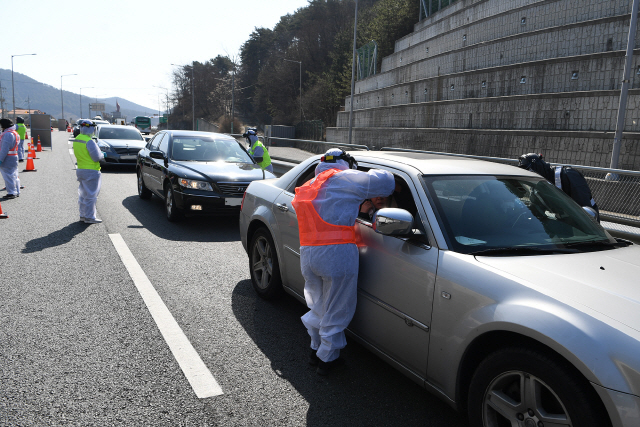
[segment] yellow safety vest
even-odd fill
[[[251,147],[249,151],[249,153],[253,158],[255,149],[259,146],[263,148],[263,158],[262,162],[258,163],[258,164],[263,170],[268,167],[271,163],[270,155],[269,154],[266,148],[259,140],[256,140]]]
[[[17,129],[16,130],[20,138],[20,140],[24,140],[26,135],[26,131],[27,131],[25,124],[21,123],[19,123],[16,125]]]
[[[87,141],[91,140],[91,136],[81,134],[76,137],[73,143],[73,148],[75,157],[76,157],[78,170],[79,169],[101,170],[100,163],[93,161],[90,155],[86,146]]]

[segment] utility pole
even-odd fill
[[[626,113],[627,99],[627,95],[630,82],[630,74],[632,66],[633,54],[633,50],[635,46],[635,38],[637,26],[637,20],[639,0],[634,0],[632,6],[631,18],[630,23],[623,76],[616,127],[610,165],[610,169],[618,169],[618,164],[622,135]],[[607,179],[617,179],[616,174],[607,174]]]
[[[235,64],[233,65],[232,80],[232,97],[231,118],[231,134],[235,133],[234,132],[234,120],[235,100],[235,95],[234,97],[235,91],[235,85],[234,81],[235,75]]]
[[[356,45],[357,23],[358,0],[356,0],[355,3],[354,35],[353,44],[352,67],[351,88],[350,104],[349,123],[348,139],[348,143],[351,144],[352,142],[353,113],[355,82],[355,75],[356,53]]]
[[[191,83],[192,105],[192,130],[196,131],[196,127],[195,122],[196,124],[195,115],[195,93],[194,89],[195,71],[195,61],[192,61],[192,74]]]
[[[0,79],[0,107],[2,112],[1,113],[1,118],[5,118],[5,114],[4,103],[5,100],[3,95],[4,89],[2,86],[1,81]]]

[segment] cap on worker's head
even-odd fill
[[[255,129],[248,129],[247,132],[248,135],[255,135],[257,134]]]
[[[79,130],[80,128],[80,133],[84,135],[91,135],[94,133],[95,129],[95,124],[92,120],[83,119],[78,122]]]
[[[321,161],[316,168],[315,173],[317,175],[327,170],[332,169],[346,170],[351,168],[351,163],[355,164],[357,168],[357,164],[352,157],[342,150],[337,148],[332,148],[327,150],[324,156],[321,157]]]
[[[24,123],[24,119],[22,117],[18,116],[17,118],[16,116],[16,122],[19,123]]]
[[[533,165],[538,162],[544,162],[542,154],[528,153],[529,154],[524,154],[519,157],[519,162],[518,167],[525,169],[530,170]]]
[[[11,127],[14,123],[9,119],[5,118],[1,119],[0,120],[0,126],[4,129]]]

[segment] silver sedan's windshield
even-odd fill
[[[249,155],[243,150],[235,139],[222,139],[174,136],[171,158],[176,161],[226,162],[237,163],[254,163]]]
[[[115,139],[138,140],[143,140],[143,138],[138,130],[131,128],[124,127],[120,128],[103,128],[99,129],[99,133],[98,138],[103,139]]]
[[[475,253],[485,251],[532,250],[575,250],[576,244],[597,242],[606,244],[615,243],[575,202],[561,191],[543,179],[523,177],[467,176],[422,176],[426,185],[451,249],[463,253]]]

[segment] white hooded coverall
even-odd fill
[[[101,174],[100,170],[86,169],[77,168],[76,173],[78,183],[79,181],[78,196],[79,213],[81,218],[92,219],[96,219],[96,206],[97,198],[99,194],[101,186]],[[95,140],[91,139],[87,141],[75,141],[85,144],[90,157],[94,162],[98,162],[104,157],[104,153],[99,148]],[[94,132],[94,127],[81,127],[81,133],[84,135],[90,135]]]
[[[317,351],[317,357],[326,363],[339,358],[340,350],[346,346],[344,330],[350,322],[355,312],[357,295],[357,283],[359,264],[358,247],[354,244],[337,244],[321,246],[300,246],[301,271],[305,280],[304,294],[309,311],[301,318],[311,338],[311,348]],[[392,173],[380,170],[371,170],[366,173],[349,169],[348,163],[343,160],[338,160],[334,163],[321,162],[315,169],[316,176],[327,170],[334,168],[342,170],[327,180],[312,203],[316,211],[325,222],[336,225],[354,226],[360,204],[367,198],[391,195],[396,187]],[[340,155],[341,151],[337,149],[327,151],[328,155]]]
[[[9,195],[14,195],[18,196],[20,193],[20,182],[18,172],[18,153],[17,148],[19,143],[19,139],[16,139],[16,126],[14,125],[3,131],[0,137],[0,172],[4,180],[8,196]]]

